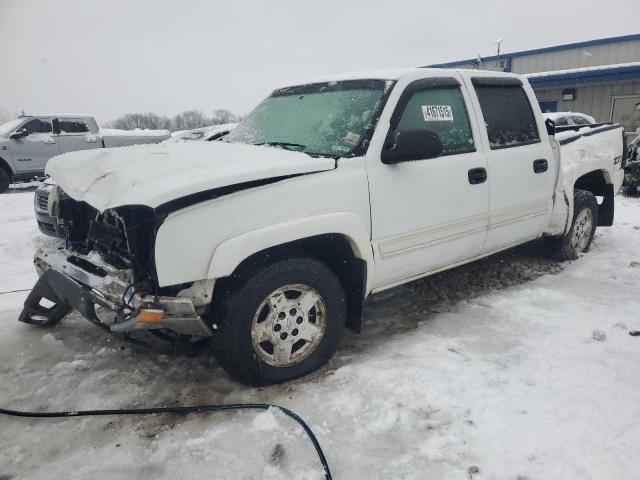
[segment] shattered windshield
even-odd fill
[[[370,135],[383,105],[383,97],[393,83],[381,80],[356,80],[313,84],[277,90],[254,109],[238,127],[225,137],[223,141],[273,146],[307,153],[313,155],[338,157],[350,154]]]

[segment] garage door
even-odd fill
[[[619,123],[623,126],[626,132],[635,132],[640,126],[640,95],[633,95],[635,96],[615,97],[613,99],[611,117],[611,122]]]

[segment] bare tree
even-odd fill
[[[130,130],[138,128],[143,129],[166,129],[172,131],[193,129],[213,125],[236,122],[240,121],[241,117],[234,114],[228,110],[224,109],[215,109],[213,113],[212,117],[208,118],[201,110],[190,110],[184,111],[171,118],[153,113],[129,113],[103,125],[106,127]]]
[[[224,109],[217,109],[213,111],[213,115],[209,122],[212,124],[222,124],[231,123],[239,121],[239,117],[234,114],[228,110]]]
[[[154,113],[148,112],[150,113],[132,113],[123,115],[109,124],[110,127],[127,130],[130,130],[138,128],[143,129],[172,129],[171,120],[166,117],[162,117]]]
[[[186,130],[208,126],[211,122],[207,119],[203,112],[196,110],[189,110],[180,113],[175,116],[173,120],[173,128],[177,130]]]
[[[0,108],[0,124],[2,124],[14,119],[18,118],[18,117],[21,113],[17,111]]]

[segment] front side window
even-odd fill
[[[461,154],[475,151],[470,122],[464,99],[459,87],[438,87],[418,91],[412,95],[407,104],[394,131],[395,139],[400,132],[414,130],[431,130],[438,135],[443,145],[443,155]]]
[[[46,133],[52,133],[52,126],[51,121],[38,119],[34,119],[27,122],[22,128],[26,130],[31,134]]]
[[[480,84],[475,87],[485,121],[491,149],[511,148],[540,142],[540,137],[532,108],[524,89],[519,85],[494,85]]]
[[[59,119],[59,126],[61,133],[81,133],[90,132],[86,122],[81,119]]]
[[[394,83],[381,80],[358,80],[322,83],[282,89],[276,91],[259,105],[230,133],[222,141],[274,146],[303,152],[313,155],[338,157],[353,153],[367,138],[372,132],[383,105],[385,94]]]

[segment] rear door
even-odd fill
[[[488,253],[522,243],[540,236],[548,224],[551,213],[557,166],[555,162],[553,152],[535,96],[529,85],[514,77],[471,76],[467,80],[475,91],[483,127],[482,131],[485,141],[490,177],[489,229],[483,253]]]
[[[97,132],[92,132],[91,127],[88,120],[84,118],[58,118],[58,138],[61,153],[69,152],[88,149],[99,148],[100,144]]]
[[[31,173],[38,174],[43,172],[45,168],[47,160],[59,153],[59,146],[52,130],[52,122],[51,118],[42,117],[29,119],[18,129],[24,129],[30,133],[20,139],[11,140],[9,147],[18,172],[16,173]]]
[[[372,152],[367,158],[371,205],[372,237],[376,266],[374,288],[382,289],[471,258],[479,254],[486,237],[488,221],[489,188],[486,178],[487,161],[481,150],[478,130],[468,92],[461,84],[459,77],[448,72],[447,76],[438,76],[416,80],[404,86],[396,85],[401,93],[391,116],[382,116],[378,129],[387,137],[382,150],[394,142],[402,131],[429,130],[437,134],[445,148],[439,157],[385,165],[381,160],[381,151]]]

